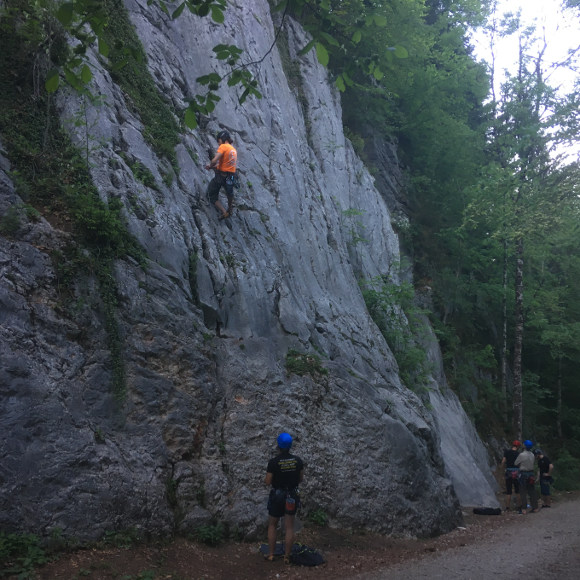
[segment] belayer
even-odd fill
[[[519,513],[526,514],[527,502],[527,496],[529,498],[533,513],[538,512],[538,501],[536,493],[535,484],[534,469],[535,457],[531,450],[534,444],[531,440],[524,440],[524,450],[519,454],[514,463],[515,467],[518,467],[520,471],[520,486],[521,508]]]
[[[300,506],[300,500],[298,486],[302,481],[304,465],[302,460],[297,456],[290,453],[293,441],[291,435],[285,432],[278,435],[277,442],[279,454],[268,462],[265,484],[271,488],[267,507],[269,516],[268,527],[268,542],[269,552],[265,559],[272,562],[275,556],[276,536],[276,529],[280,517],[285,517],[285,554],[284,559],[285,563],[289,563],[294,539],[294,524],[296,511]]]
[[[237,152],[232,144],[232,140],[229,133],[225,130],[218,133],[217,137],[218,145],[217,153],[205,168],[214,170],[215,174],[208,186],[207,193],[209,199],[221,213],[220,220],[230,217],[233,212],[233,193],[236,176]],[[219,200],[219,193],[223,185],[228,201],[228,208],[227,211]]]
[[[501,464],[505,469],[506,501],[505,508],[507,512],[511,509],[512,491],[516,494],[517,498],[520,492],[519,481],[519,468],[515,466],[515,461],[519,455],[519,449],[521,445],[520,441],[514,440],[510,449],[505,450]],[[518,511],[523,507],[519,504]]]

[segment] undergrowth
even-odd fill
[[[21,579],[29,578],[35,567],[40,566],[48,562],[49,558],[45,550],[41,547],[39,538],[31,534],[16,534],[0,532],[0,578],[14,577],[15,576]]]
[[[36,20],[36,26],[25,26],[20,11],[7,11],[0,23],[0,132],[7,155],[13,165],[11,175],[17,192],[27,206],[64,230],[71,229],[79,246],[78,250],[57,252],[53,254],[56,269],[61,278],[61,289],[71,293],[74,283],[91,273],[99,282],[109,349],[113,360],[113,389],[117,397],[122,398],[125,390],[121,335],[116,314],[117,289],[113,271],[114,260],[130,256],[144,266],[145,255],[135,238],[129,233],[121,213],[123,206],[119,199],[102,200],[92,182],[86,161],[61,128],[59,118],[52,99],[39,82],[35,71],[43,62],[42,47],[50,30],[57,39],[60,34],[48,14],[45,20]],[[13,234],[18,230],[13,215],[5,225]],[[18,219],[30,218],[32,212],[18,213]],[[31,3],[21,1],[23,7]]]

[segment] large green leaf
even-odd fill
[[[56,69],[52,69],[48,74],[45,83],[45,88],[48,93],[53,93],[57,91],[59,86],[59,71]]]
[[[99,53],[105,57],[108,57],[110,52],[110,48],[106,41],[101,37],[99,37],[98,41],[98,45]]]
[[[315,46],[316,50],[317,58],[320,64],[327,68],[329,61],[329,54],[325,46],[321,42],[316,42]]]
[[[56,16],[60,23],[66,28],[70,27],[73,21],[74,13],[74,6],[72,2],[67,2],[62,4],[57,11]]]
[[[373,20],[376,26],[383,27],[387,26],[387,19],[384,15],[380,14],[376,14],[373,16]]]
[[[173,11],[172,15],[172,19],[176,19],[177,18],[181,15],[184,10],[186,6],[186,4],[184,1],[177,9]]]
[[[399,58],[403,59],[408,58],[409,54],[407,49],[400,45],[398,45],[394,47],[394,54]]]
[[[195,111],[190,107],[188,107],[185,112],[185,114],[184,121],[187,127],[193,130],[197,128],[198,125]]]
[[[218,6],[213,5],[211,8],[212,17],[213,21],[220,24],[224,22],[225,18],[224,14],[222,9]]]
[[[91,70],[89,66],[85,64],[82,68],[81,71],[81,79],[84,84],[88,84],[91,81],[93,76]]]

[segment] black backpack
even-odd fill
[[[477,515],[501,515],[502,512],[500,508],[496,508],[485,507],[481,508],[473,508],[473,513]]]
[[[316,566],[324,563],[325,561],[321,553],[314,549],[302,544],[295,544],[292,549],[292,552],[290,556],[290,562],[295,565],[306,566]]]

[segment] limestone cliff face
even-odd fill
[[[145,248],[150,262],[146,271],[131,261],[118,261],[115,274],[119,292],[117,316],[122,334],[127,396],[119,403],[111,392],[112,366],[97,285],[89,273],[73,288],[76,301],[63,306],[49,253],[67,244],[69,236],[44,220],[23,225],[13,239],[0,237],[0,385],[4,402],[0,427],[0,527],[47,534],[55,528],[81,539],[97,538],[108,530],[135,528],[154,534],[189,531],[214,518],[253,536],[265,522],[265,466],[282,429],[295,436],[295,450],[307,463],[303,492],[305,513],[319,507],[326,511],[334,525],[359,526],[386,532],[428,535],[451,529],[460,521],[459,503],[494,504],[493,487],[484,449],[453,393],[440,389],[445,377],[434,377],[429,407],[400,382],[396,361],[366,309],[357,280],[395,273],[400,253],[383,190],[402,182],[397,164],[380,169],[392,176],[381,192],[343,134],[339,96],[312,54],[295,56],[307,40],[299,25],[287,20],[283,33],[300,74],[289,84],[280,54],[275,47],[256,71],[264,98],[238,105],[236,91],[224,89],[214,115],[196,131],[184,133],[177,151],[180,172],[172,182],[162,177],[172,168],[152,151],[121,90],[95,57],[95,89],[103,95],[105,104],[87,111],[93,141],[92,174],[103,200],[118,197],[123,202],[129,227]],[[260,59],[273,45],[275,30],[267,0],[229,3],[224,26],[184,14],[174,22],[143,0],[125,0],[130,16],[148,55],[148,66],[161,92],[178,107],[201,90],[194,79],[221,65],[209,58],[215,44],[236,42],[251,61]],[[236,193],[237,210],[229,225],[220,221],[204,195],[210,175],[203,167],[217,129],[229,129],[238,150],[242,187]],[[284,360],[289,349],[319,355],[328,375],[288,374]],[[0,212],[18,202],[5,153],[0,163]],[[155,189],[136,180],[129,165],[137,160],[155,176]],[[81,105],[71,94],[61,101],[64,123]],[[80,145],[87,136],[70,126],[71,137]],[[431,357],[440,366],[437,345],[431,344]]]

